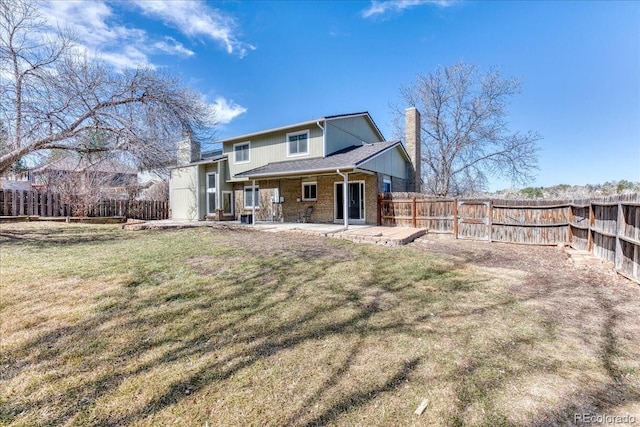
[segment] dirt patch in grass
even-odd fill
[[[427,236],[415,242],[412,246],[429,252],[452,255],[465,265],[517,270],[527,273],[522,282],[508,288],[509,293],[519,300],[519,305],[537,318],[537,322],[551,340],[545,346],[537,345],[529,349],[530,356],[537,352],[550,355],[556,368],[543,374],[527,374],[522,379],[510,378],[509,388],[502,397],[503,404],[522,414],[532,412],[537,415],[512,417],[510,421],[539,425],[558,425],[577,424],[574,414],[605,414],[634,415],[640,420],[640,324],[636,321],[640,312],[640,286],[616,274],[608,262],[595,262],[589,265],[575,265],[564,250],[556,247],[542,247],[456,240],[439,236]],[[516,391],[525,391],[520,397]]]
[[[291,426],[342,425],[574,425],[576,413],[620,415],[640,413],[640,365],[640,287],[599,268],[577,269],[556,249],[424,238],[407,247],[388,248],[296,234],[206,229],[124,232],[115,226],[30,224],[0,225],[0,335],[0,424],[15,425],[254,425]],[[421,417],[412,413],[425,398],[430,403]]]

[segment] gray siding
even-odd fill
[[[364,116],[357,116],[338,119],[326,120],[326,140],[327,148],[326,153],[327,155],[348,147],[356,145],[362,145],[363,142],[368,143],[381,142],[383,141],[376,131],[372,123]]]
[[[359,167],[363,169],[377,172],[382,174],[404,179],[407,179],[407,166],[408,162],[402,152],[400,147],[396,147],[368,161]]]
[[[319,157],[323,157],[323,134],[321,129],[317,126],[304,126],[306,127],[292,128],[287,130],[259,136],[249,141],[244,140],[231,140],[225,141],[223,147],[224,153],[228,154],[228,158],[227,163],[229,171],[229,179],[232,180],[234,175],[273,162],[306,158]],[[287,144],[286,137],[287,133],[299,132],[309,130],[308,155],[295,156],[287,157]],[[250,161],[247,163],[236,164],[233,149],[235,143],[250,142]]]

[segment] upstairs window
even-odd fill
[[[291,133],[287,134],[287,155],[289,156],[308,155],[308,147],[309,131],[305,131],[303,132]]]
[[[234,163],[238,164],[239,163],[248,163],[250,160],[249,154],[250,152],[250,142],[240,143],[234,144],[233,148],[234,152]]]

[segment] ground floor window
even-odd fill
[[[244,188],[244,208],[253,208],[255,202],[255,207],[259,209],[259,187],[257,186],[254,187],[248,186]],[[256,189],[252,196],[252,188]]]
[[[206,196],[207,214],[212,215],[216,213],[217,205],[217,195],[216,191],[217,187],[217,173],[207,173],[206,178]]]
[[[388,193],[392,192],[392,183],[391,178],[390,176],[384,175],[383,178],[383,191],[384,193]]]
[[[317,200],[317,183],[315,182],[306,182],[302,183],[302,200],[307,201],[313,201]]]

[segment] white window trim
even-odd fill
[[[301,200],[304,201],[317,201],[318,190],[318,186],[316,181],[310,181],[308,182],[302,182],[302,186],[301,191],[302,189]],[[316,189],[316,198],[305,198],[304,195],[304,187],[307,185],[315,185]]]
[[[206,181],[205,179],[206,187],[206,211],[207,215],[213,215],[217,212],[210,212],[209,209],[210,205],[209,200],[212,197],[214,197],[216,204],[216,208],[218,208],[217,191],[218,185],[218,181],[217,172],[207,172],[206,175]],[[214,182],[216,187],[214,188],[209,187],[209,177],[214,175]]]
[[[234,164],[245,164],[250,163],[251,157],[251,142],[249,141],[244,141],[246,142],[241,142],[233,144],[233,156]],[[248,145],[248,149],[247,151],[248,155],[248,159],[246,160],[241,161],[237,161],[236,156],[236,146],[240,146],[242,145]]]
[[[260,201],[259,188],[259,184],[254,187],[251,185],[246,185],[245,187],[244,185],[243,196],[243,206],[244,210],[251,210],[254,208],[251,206],[247,206],[245,197],[247,189],[256,188],[254,189],[258,190],[257,200],[254,201],[258,204],[255,207],[256,211],[260,209]]]
[[[222,203],[223,215],[228,216],[233,216],[234,214],[234,202],[233,191],[222,191]],[[231,211],[229,212],[225,212],[224,209],[224,196],[229,193],[231,202],[230,205]]]
[[[308,156],[310,151],[310,132],[308,129],[303,131],[291,132],[286,134],[286,147],[287,157],[291,157]],[[307,136],[307,151],[303,153],[290,153],[290,144],[289,137],[291,136],[300,135],[302,134],[306,134]]]

